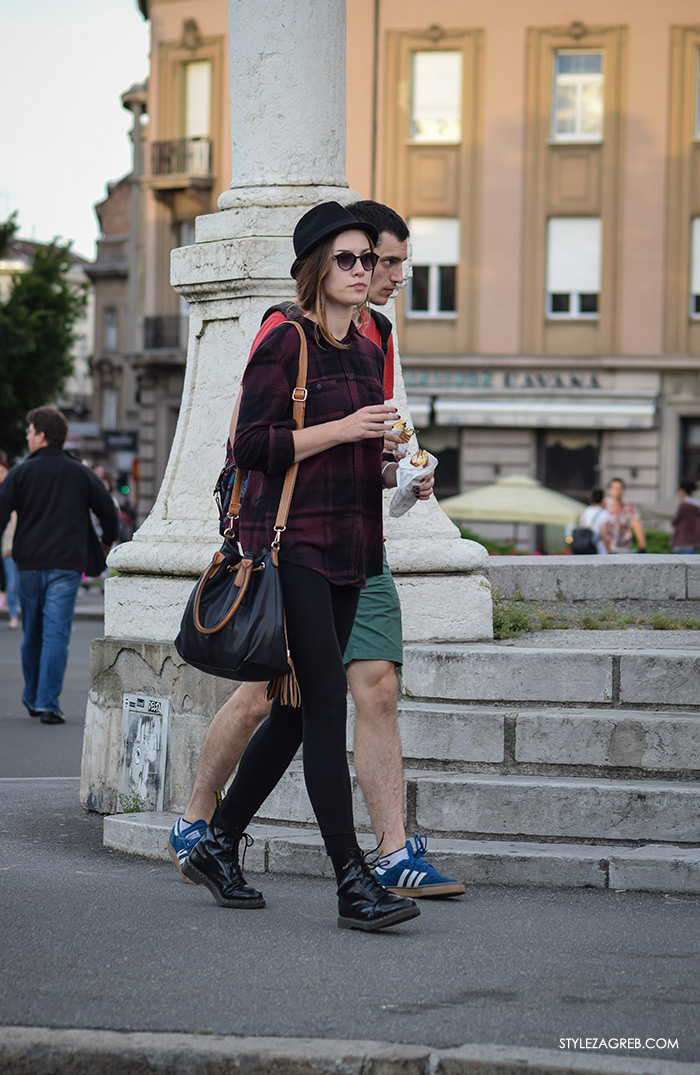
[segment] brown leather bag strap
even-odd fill
[[[292,393],[293,415],[297,430],[304,427],[305,408],[308,392],[306,387],[308,364],[308,353],[306,337],[303,329],[297,321],[287,321],[288,324],[294,325],[300,337],[299,364],[296,385]],[[274,545],[278,547],[280,536],[285,528],[294,488],[298,468],[298,464],[293,464],[286,473],[276,520]],[[230,501],[228,514],[231,521],[228,530],[231,534],[235,534],[235,523],[240,512],[242,489],[246,473],[242,468],[237,468],[236,475]],[[237,423],[241,397],[240,391],[234,409],[232,424],[232,431],[235,437],[235,427]]]
[[[195,627],[201,634],[208,635],[216,633],[233,617],[243,599],[249,584],[253,570],[258,570],[254,568],[252,559],[248,558],[243,559],[236,574],[235,584],[238,588],[238,594],[233,603],[219,623],[209,628],[204,627],[200,619],[200,607],[205,585],[213,578],[224,563],[225,558],[221,552],[217,552],[210,566],[201,578],[196,589],[193,611],[193,615]]]
[[[305,408],[308,392],[306,386],[308,362],[308,356],[306,336],[300,324],[296,321],[292,321],[300,336],[299,366],[296,386],[292,393],[293,405],[293,417],[295,421],[297,430],[304,427]],[[295,463],[288,469],[286,474],[274,527],[275,535],[273,546],[279,547],[281,533],[286,529],[286,524],[293,494],[299,464]]]

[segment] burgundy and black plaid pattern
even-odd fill
[[[331,448],[300,462],[287,528],[281,539],[280,559],[316,570],[334,584],[364,585],[365,578],[382,573],[382,487],[381,474],[382,438],[372,438]],[[298,370],[299,336],[292,326],[284,323],[271,331],[250,358],[243,380],[243,392],[234,447],[236,463],[250,472],[240,519],[240,539],[245,550],[259,552],[273,540],[276,515],[286,470],[294,463],[292,397]],[[347,350],[337,350],[324,342],[312,322],[305,318],[300,321],[308,341],[308,368],[305,428],[342,418],[363,407],[384,403],[383,376],[384,357],[380,348],[351,327],[345,342],[351,344]]]

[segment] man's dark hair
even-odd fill
[[[679,482],[678,487],[684,491],[688,496],[692,496],[693,492],[697,489],[697,484],[693,480],[689,479],[684,479]]]
[[[614,477],[610,479],[608,485],[608,489],[613,483],[618,482],[623,485],[623,488],[626,488],[626,484],[624,480],[620,477]]]
[[[591,504],[594,505],[602,503],[604,497],[604,493],[603,489],[599,487],[596,487],[591,490],[590,496]]]
[[[58,408],[51,406],[46,406],[32,409],[27,415],[27,423],[33,425],[36,433],[44,433],[48,445],[54,447],[62,447],[67,436],[68,424],[66,417]]]
[[[391,208],[381,203],[371,200],[360,200],[346,206],[347,210],[360,221],[374,225],[381,236],[381,232],[387,232],[402,242],[408,239],[409,235],[408,227],[402,217]]]

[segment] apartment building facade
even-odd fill
[[[592,485],[621,475],[638,503],[669,501],[682,475],[700,478],[700,29],[695,4],[681,0],[660,4],[635,0],[591,0],[584,5],[549,0],[439,1],[427,9],[416,0],[353,0],[348,5],[348,176],[350,184],[391,204],[409,220],[413,239],[413,276],[399,305],[398,329],[407,388],[423,440],[441,455],[443,492],[474,488],[512,470],[528,473],[553,488],[583,499]],[[374,77],[359,78],[362,50]]]
[[[350,188],[393,205],[412,227],[413,276],[397,303],[398,334],[407,390],[423,442],[440,456],[440,492],[446,494],[483,485],[510,471],[526,472],[561,492],[584,499],[592,485],[621,475],[638,503],[652,505],[672,499],[679,477],[700,477],[700,30],[694,0],[588,0],[585,5],[567,0],[435,0],[428,12],[421,0],[347,0],[347,174]],[[139,237],[137,337],[128,353],[138,392],[142,515],[153,501],[164,470],[178,412],[186,353],[186,307],[169,285],[168,259],[172,248],[192,241],[194,216],[213,211],[231,177],[225,0],[138,0],[152,27],[151,65],[145,109]]]
[[[111,470],[129,469],[133,503],[141,522],[153,505],[165,470],[180,407],[187,351],[188,306],[170,287],[170,252],[194,241],[194,217],[216,211],[216,199],[231,181],[226,0],[138,0],[138,9],[151,26],[150,70],[145,84],[131,87],[121,101],[133,114],[133,171],[109,189],[107,198],[97,209],[101,226],[96,273],[98,308],[95,356],[96,416],[102,421]]]

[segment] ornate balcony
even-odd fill
[[[212,142],[209,138],[197,137],[154,142],[152,146],[152,176],[158,176],[211,178]]]
[[[213,144],[210,138],[196,137],[153,142],[151,146],[151,176],[149,182],[156,198],[167,206],[181,219],[209,211],[212,186],[214,181],[213,168]]]
[[[172,315],[148,316],[144,317],[144,351],[164,351],[177,352],[185,350],[187,343],[188,316]]]

